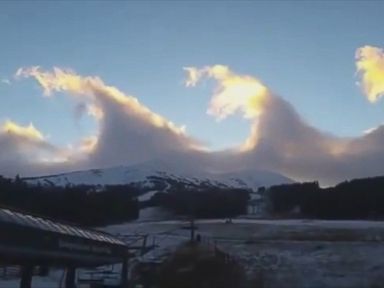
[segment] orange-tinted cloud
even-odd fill
[[[325,184],[329,184],[349,178],[364,176],[384,174],[380,161],[384,161],[384,149],[377,149],[377,147],[384,147],[384,137],[380,136],[383,129],[379,128],[360,137],[352,138],[344,138],[335,136],[315,128],[301,118],[292,106],[286,101],[274,93],[255,77],[236,74],[227,67],[220,65],[198,68],[191,67],[185,68],[187,75],[186,85],[190,87],[195,85],[204,78],[211,78],[217,81],[213,92],[208,112],[218,118],[222,119],[240,111],[243,117],[250,119],[250,134],[237,151],[237,157],[229,156],[234,164],[245,169],[264,169],[278,172],[298,180],[318,180]]]
[[[43,134],[33,126],[32,122],[27,126],[23,126],[19,125],[16,123],[9,120],[8,120],[2,125],[1,130],[1,132],[7,134],[15,135],[33,140],[42,141],[44,140]]]
[[[0,132],[0,173],[13,164],[13,171],[28,166],[23,171],[38,171],[33,174],[45,171],[65,171],[77,169],[99,168],[116,165],[127,165],[155,159],[180,167],[209,167],[210,171],[228,172],[236,169],[259,170],[269,170],[283,174],[298,180],[318,180],[325,184],[332,184],[345,179],[384,174],[382,164],[384,160],[384,128],[380,126],[367,132],[363,136],[352,138],[342,138],[319,130],[304,121],[291,105],[268,88],[256,77],[234,73],[228,66],[216,65],[201,68],[187,67],[187,87],[195,86],[205,78],[213,79],[216,83],[207,112],[220,120],[237,113],[250,120],[250,133],[242,146],[226,151],[209,152],[203,149],[198,141],[187,135],[183,127],[175,125],[164,117],[153,112],[135,98],[105,83],[99,77],[87,77],[81,76],[72,71],[56,68],[51,71],[43,71],[37,67],[18,69],[17,77],[33,77],[41,86],[46,96],[52,96],[54,92],[61,91],[73,96],[87,106],[81,108],[79,113],[87,112],[98,120],[99,128],[97,134],[81,140],[66,149],[59,149],[48,143],[45,136],[31,125],[23,127],[11,122],[4,126]],[[358,51],[358,69],[362,78],[361,85],[370,100],[375,102],[382,94],[380,83],[381,51],[364,48]],[[36,166],[25,165],[26,161]]]
[[[221,65],[216,65],[212,66],[207,66],[200,69],[193,67],[189,67],[183,68],[187,73],[186,87],[194,86],[204,78],[211,78],[217,81],[217,84],[208,109],[207,113],[214,116],[218,119],[221,120],[239,111],[242,113],[245,118],[254,118],[260,115],[264,109],[268,98],[269,91],[259,80],[253,77],[245,75],[240,75],[236,74],[229,69],[229,67]]]
[[[86,111],[98,121],[99,129],[96,135],[91,137],[92,141],[86,141],[86,144],[82,143],[80,148],[72,146],[72,151],[83,151],[87,156],[86,165],[96,167],[135,163],[159,157],[166,154],[177,153],[182,151],[200,149],[199,143],[186,135],[185,126],[178,126],[162,116],[153,112],[134,97],[124,93],[115,87],[107,85],[98,77],[88,76],[81,76],[73,71],[55,68],[51,71],[44,71],[37,67],[19,69],[16,73],[16,77],[32,77],[41,85],[44,95],[52,96],[54,92],[66,92],[81,101],[81,113],[83,113],[83,102],[87,107]]]
[[[52,72],[43,71],[37,66],[33,67],[17,69],[16,77],[34,77],[43,89],[44,95],[50,96],[55,92],[59,92],[61,91],[87,98],[93,101],[89,108],[90,114],[95,116],[98,118],[102,117],[102,104],[99,102],[105,99],[111,100],[125,107],[136,114],[140,117],[144,118],[156,127],[169,129],[178,134],[182,134],[184,130],[176,126],[175,124],[161,116],[151,111],[145,106],[140,103],[137,98],[130,95],[126,95],[115,87],[106,85],[99,77],[84,77],[77,74],[73,71],[59,68],[54,68]]]
[[[360,83],[363,92],[366,96],[370,102],[376,102],[380,98],[384,96],[384,53],[383,49],[371,46],[365,46],[360,48],[356,52],[356,64],[357,70],[361,78]]]
[[[64,151],[47,141],[42,132],[41,132],[31,124],[23,126],[9,120],[0,125],[0,174],[11,176],[18,174],[24,175],[52,173],[54,171],[51,164],[56,163],[60,163],[60,169],[64,166],[65,159],[61,156]]]

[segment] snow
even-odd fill
[[[153,191],[149,191],[139,196],[138,199],[139,202],[149,201],[155,194],[159,192],[158,190],[151,190]]]
[[[197,231],[202,237],[202,242],[208,245],[216,245],[243,265],[248,276],[262,275],[265,288],[364,288],[381,287],[384,282],[384,250],[384,223],[375,221],[334,221],[299,219],[284,220],[254,219],[239,218],[233,220],[231,224],[227,224],[225,219],[218,219],[196,220]],[[190,231],[184,228],[189,225],[188,221],[176,220],[152,221],[143,217],[143,220],[117,225],[108,226],[101,229],[120,236],[129,236],[132,240],[136,235],[135,245],[139,245],[143,235],[148,235],[147,245],[155,244],[156,248],[145,254],[134,259],[132,263],[143,261],[162,261],[180,245],[189,239]],[[46,288],[53,288],[58,287],[62,274],[57,271],[48,277],[34,277],[33,287]],[[18,288],[18,280],[0,281],[0,288]],[[148,207],[145,213],[158,220],[158,211]]]
[[[171,217],[172,213],[165,209],[161,207],[148,207],[146,208],[140,209],[139,215],[139,219],[137,221],[143,222],[146,221],[157,221],[166,219],[170,219],[168,218]]]
[[[71,184],[72,185],[79,185],[83,184],[88,185],[104,185],[125,184],[129,183],[136,182],[146,181],[148,176],[153,175],[157,175],[155,171],[147,170],[149,171],[144,171],[136,169],[130,169],[127,167],[113,167],[115,168],[98,169],[83,171],[72,172],[64,174],[48,176],[44,177],[32,178],[25,180],[31,184],[35,184],[39,183],[45,185],[50,185],[63,186]]]
[[[228,173],[215,173],[199,169],[180,170],[172,166],[164,163],[152,162],[128,166],[121,166],[109,168],[73,172],[56,175],[28,178],[23,179],[28,183],[34,184],[62,186],[71,185],[110,185],[135,183],[147,188],[153,188],[153,177],[177,180],[197,185],[203,182],[207,182],[214,185],[242,188],[247,188],[256,189],[261,186],[268,186],[272,185],[292,182],[293,181],[281,175],[272,172],[256,170],[245,170],[235,171]]]
[[[204,243],[217,246],[228,253],[245,267],[247,274],[251,277],[262,274],[265,287],[274,288],[288,287],[319,288],[361,288],[379,287],[384,280],[384,259],[378,256],[384,254],[384,223],[372,221],[324,221],[299,219],[291,220],[233,219],[232,224],[226,224],[224,219],[196,220],[197,231],[202,237]],[[153,222],[138,222],[104,227],[110,233],[131,233],[141,235],[145,234],[152,238],[154,237],[157,248],[144,256],[141,261],[163,260],[182,243],[189,239],[189,231],[181,228],[188,225],[188,222],[176,220]]]
[[[49,274],[49,275],[45,277],[37,276],[33,276],[32,281],[32,288],[59,288],[61,283],[64,278],[64,270],[52,270]],[[14,279],[4,280],[0,279],[0,287],[3,288],[18,288],[20,284],[20,279]]]
[[[237,171],[228,173],[218,174],[216,177],[216,181],[227,184],[229,186],[237,186],[240,188],[247,188],[247,187],[251,188],[256,189],[261,186],[265,186],[268,187],[274,185],[286,183],[290,183],[293,181],[279,174],[268,171],[258,170],[257,171],[253,170],[241,170]]]

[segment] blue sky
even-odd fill
[[[316,1],[278,2],[182,1],[132,2],[70,1],[66,2],[30,1],[0,1],[0,77],[10,79],[19,67],[38,65],[48,69],[54,66],[70,68],[83,75],[96,75],[128,94],[135,95],[143,104],[174,122],[186,126],[189,134],[207,143],[213,149],[227,148],[242,142],[249,133],[249,123],[239,117],[232,117],[219,122],[205,114],[213,87],[210,82],[193,89],[185,88],[183,66],[227,65],[240,74],[254,75],[292,104],[306,121],[318,128],[340,136],[355,136],[384,122],[383,104],[373,105],[368,102],[356,85],[355,64],[354,54],[357,48],[366,45],[383,47],[384,2],[374,1]],[[43,98],[41,90],[33,80],[24,80],[0,85],[0,120],[11,119],[21,124],[32,122],[56,144],[67,144],[96,131],[95,123],[90,119],[74,120],[72,99],[65,97]]]

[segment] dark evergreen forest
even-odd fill
[[[37,215],[49,217],[59,220],[90,226],[105,225],[107,224],[118,223],[138,218],[139,210],[135,188],[125,185],[105,186],[102,191],[96,191],[97,187],[84,185],[61,187],[51,186],[29,185],[18,178],[14,179],[7,179],[0,176],[0,206],[7,207]]]
[[[277,214],[284,215],[296,209],[300,211],[300,215],[304,217],[327,219],[384,219],[384,177],[376,177],[372,178],[357,179],[343,182],[333,187],[325,188],[321,188],[317,182],[305,183],[298,183],[287,185],[283,185],[273,186],[267,189],[267,198],[269,201],[272,214]]]

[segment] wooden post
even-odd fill
[[[146,251],[146,246],[148,235],[145,235],[142,243],[141,255],[144,255]]]
[[[128,259],[125,257],[123,260],[122,264],[121,277],[121,288],[127,288],[128,286]]]
[[[22,266],[21,271],[22,269],[22,273],[20,283],[20,288],[31,288],[33,274],[34,266],[29,264]]]
[[[65,283],[65,288],[76,288],[75,284],[76,268],[72,266],[68,266],[70,267],[67,267]]]
[[[191,228],[190,238],[191,242],[194,242],[195,238],[195,223],[193,215],[190,222],[190,230]]]

